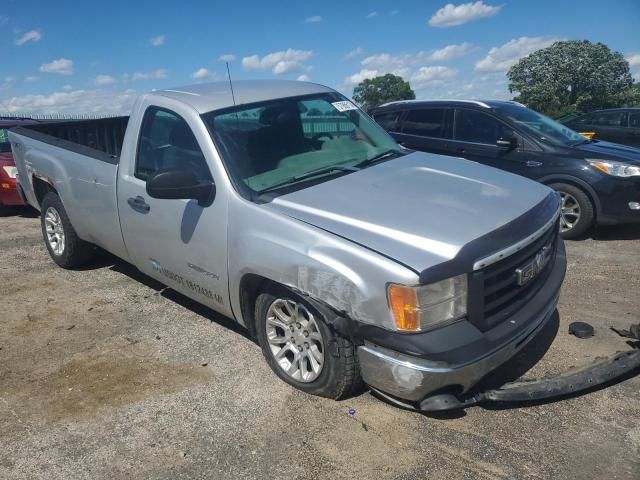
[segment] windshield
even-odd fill
[[[294,98],[287,98],[211,112],[203,115],[205,121],[223,158],[228,171],[236,185],[255,194],[294,185],[305,186],[304,180],[320,181],[352,172],[376,159],[381,160],[402,154],[401,149],[387,133],[346,99],[337,93],[330,93]],[[392,151],[397,155],[384,155]]]
[[[4,153],[12,151],[11,150],[11,148],[8,136],[8,131],[9,130],[0,128],[0,153]]]
[[[564,146],[572,146],[589,141],[585,137],[565,126],[535,111],[516,105],[509,105],[507,106],[502,106],[496,109],[538,139],[543,141],[547,141]]]

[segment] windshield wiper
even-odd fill
[[[333,165],[312,170],[289,178],[259,191],[258,194],[262,194],[300,181],[318,176],[336,172],[351,172],[358,171],[359,168],[352,166]]]
[[[394,149],[390,149],[379,154],[369,159],[364,160],[354,166],[359,168],[363,168],[370,165],[374,163],[388,158],[395,155],[399,156],[404,155],[404,152]]]

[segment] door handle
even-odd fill
[[[150,211],[150,206],[146,202],[142,196],[132,197],[128,198],[127,202],[133,209],[142,213],[146,213]]]
[[[542,162],[532,161],[530,160],[525,163],[525,165],[528,167],[538,167],[543,165],[543,163]]]
[[[463,148],[457,148],[456,151],[458,153],[465,153],[465,149]]]

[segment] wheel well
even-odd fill
[[[242,279],[240,283],[240,297],[241,313],[246,327],[253,338],[256,338],[256,331],[255,308],[257,298],[260,293],[264,292],[268,285],[275,283],[270,280],[259,275],[253,274],[247,274]]]
[[[44,197],[47,193],[52,192],[57,193],[56,189],[52,185],[46,181],[34,175],[32,179],[33,189],[38,203],[40,206]]]
[[[555,183],[562,183],[567,184],[579,189],[586,195],[593,206],[594,217],[594,221],[597,220],[599,209],[599,204],[594,197],[590,191],[578,182],[574,181],[570,179],[561,178],[559,179],[553,179],[545,180],[543,183],[548,186]]]

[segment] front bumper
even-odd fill
[[[509,326],[513,326],[517,333],[504,339],[500,345],[482,353],[471,359],[445,361],[419,357],[395,351],[367,341],[357,349],[363,379],[373,389],[396,398],[412,402],[420,402],[431,394],[446,389],[460,394],[466,392],[482,378],[510,359],[532,340],[553,315],[558,301],[560,289],[566,269],[566,255],[562,242],[557,252],[552,270],[543,287],[515,314],[491,330],[484,332],[483,336],[490,339]],[[457,352],[465,349],[456,348]]]
[[[597,220],[599,224],[610,224],[640,222],[640,210],[630,208],[630,202],[640,202],[640,178],[636,177],[624,178],[608,177],[597,182],[593,185],[599,199],[600,205]]]

